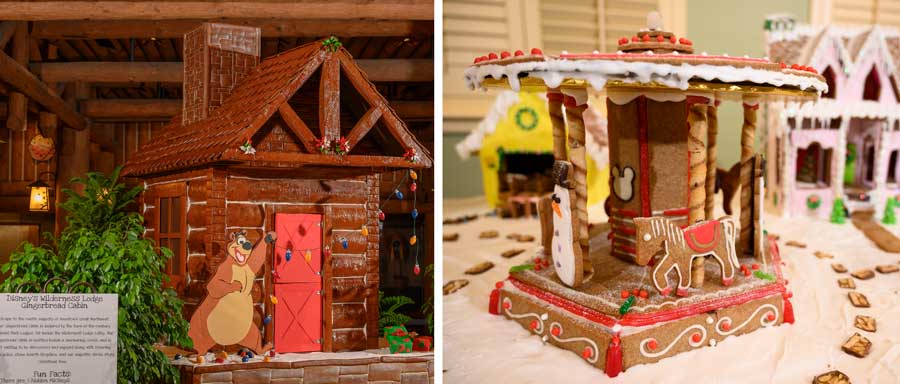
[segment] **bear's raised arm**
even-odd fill
[[[266,234],[263,240],[258,243],[250,254],[248,263],[254,274],[258,274],[265,262],[269,247],[270,244],[274,246],[275,241],[277,237],[276,233],[271,231]]]

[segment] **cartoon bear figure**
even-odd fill
[[[275,232],[269,232],[262,243],[255,246],[246,238],[246,231],[231,233],[231,241],[226,248],[227,256],[207,285],[208,295],[201,303],[191,318],[189,334],[194,343],[194,348],[200,356],[206,353],[216,344],[224,346],[237,344],[248,348],[258,354],[270,349],[271,345],[261,346],[261,334],[253,322],[254,309],[251,291],[257,275],[264,264],[270,243],[274,244],[276,237]]]

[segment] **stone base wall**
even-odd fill
[[[319,384],[335,383],[362,384],[368,383],[434,384],[434,355],[429,353],[412,356],[390,355],[364,358],[319,360],[284,362],[276,361],[265,363],[241,363],[195,366],[184,365],[180,367],[182,375],[182,383],[209,384]]]

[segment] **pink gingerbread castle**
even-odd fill
[[[846,213],[857,211],[873,211],[879,217],[884,213],[887,202],[900,194],[900,175],[897,168],[900,149],[900,100],[897,63],[900,59],[900,34],[895,30],[874,26],[849,28],[832,26],[816,27],[794,24],[793,20],[783,17],[770,17],[766,24],[767,52],[772,61],[811,67],[823,75],[829,87],[818,102],[778,104],[769,105],[768,121],[766,210],[792,216],[831,217],[832,221],[841,222]]]

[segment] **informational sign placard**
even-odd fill
[[[111,294],[0,294],[0,384],[67,383],[116,383],[117,330],[117,295]]]

